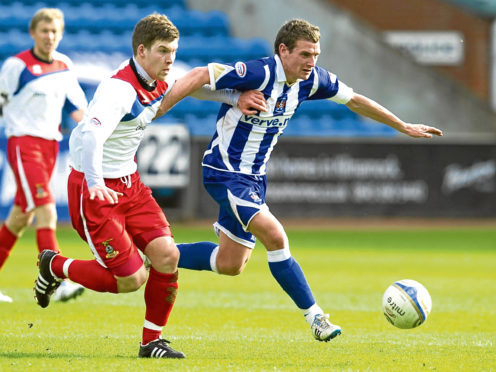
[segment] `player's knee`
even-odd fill
[[[118,285],[118,293],[124,293],[133,292],[139,289],[146,281],[146,270],[139,270],[134,274],[127,277],[122,277],[117,279]]]
[[[34,213],[30,212],[31,213],[11,213],[5,222],[9,230],[16,235],[20,235],[27,226],[30,225],[34,217]]]
[[[57,215],[54,203],[50,203],[37,207],[34,211],[36,218],[36,224],[37,228],[50,228],[55,229],[57,220]]]
[[[270,250],[276,250],[283,249],[288,246],[288,240],[285,234],[276,234],[272,235],[269,235],[267,238],[266,236],[263,242],[266,248]]]
[[[175,245],[176,244],[169,244],[160,249],[160,254],[154,255],[151,259],[151,263],[154,268],[158,271],[163,272],[172,272],[176,270],[179,259],[179,251]]]
[[[219,274],[230,276],[236,276],[242,273],[243,270],[245,266],[245,264],[241,264],[235,263],[232,262],[228,263],[217,262],[217,269]]]

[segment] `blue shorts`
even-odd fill
[[[259,212],[264,209],[268,209],[265,203],[266,193],[266,176],[248,175],[239,173],[220,171],[207,167],[203,167],[203,182],[207,191],[220,206],[218,220],[214,225],[217,233],[220,230],[233,240],[241,244],[250,248],[254,248],[256,239],[254,235],[247,231],[248,226],[252,218]]]

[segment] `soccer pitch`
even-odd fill
[[[239,277],[226,277],[208,272],[180,271],[178,298],[164,335],[175,348],[184,352],[188,358],[181,360],[145,360],[137,358],[144,313],[143,290],[125,295],[104,294],[87,291],[82,297],[67,303],[53,303],[46,309],[38,308],[33,297],[32,286],[37,274],[34,230],[28,231],[17,244],[0,275],[0,290],[14,298],[14,303],[0,303],[0,371],[141,371],[164,370],[193,371],[346,371],[383,370],[496,371],[496,227],[392,228],[338,228],[288,228],[291,252],[301,265],[319,303],[331,316],[331,321],[342,326],[343,334],[328,343],[320,343],[314,340],[301,314],[271,276],[263,247],[258,244],[244,272]],[[433,310],[425,324],[413,330],[399,330],[390,325],[381,312],[382,293],[393,281],[406,278],[417,280],[426,286],[432,296]],[[91,258],[89,249],[68,226],[58,229],[59,244],[66,255],[86,259]],[[210,227],[178,225],[172,228],[177,242],[216,239]]]

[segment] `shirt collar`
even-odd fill
[[[138,62],[134,56],[133,55],[133,59],[136,69],[137,72],[140,76],[148,85],[153,86],[155,82],[147,73],[144,69]]]
[[[274,58],[276,62],[276,78],[277,82],[284,82],[289,86],[291,86],[304,80],[298,79],[292,84],[287,83],[287,80],[285,72],[283,66],[282,62],[279,56],[276,54]]]
[[[274,58],[276,62],[276,80],[279,82],[285,82],[287,81],[283,66],[280,57],[276,54],[274,57]]]

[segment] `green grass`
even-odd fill
[[[15,299],[13,304],[0,303],[0,371],[148,371],[163,370],[199,371],[321,371],[325,370],[366,371],[428,371],[496,371],[496,228],[476,228],[436,229],[431,227],[423,229],[328,230],[313,228],[309,230],[288,229],[292,253],[302,266],[318,302],[343,329],[343,335],[328,343],[315,342],[300,313],[271,277],[263,247],[258,244],[244,273],[237,277],[224,277],[208,272],[180,271],[179,295],[164,336],[173,342],[172,346],[187,353],[186,360],[139,360],[137,356],[144,314],[143,291],[122,295],[103,294],[87,291],[81,298],[65,304],[53,303],[46,309],[38,308],[33,299],[32,286],[37,273],[33,230],[28,231],[18,244],[0,275],[0,289]],[[417,279],[427,287],[433,299],[433,309],[428,321],[416,330],[400,330],[392,327],[381,313],[382,293],[391,282],[405,278]],[[60,228],[58,234],[65,255],[87,259],[91,257],[89,249],[69,228]],[[215,238],[209,227],[178,226],[174,230],[176,241],[211,240]]]

